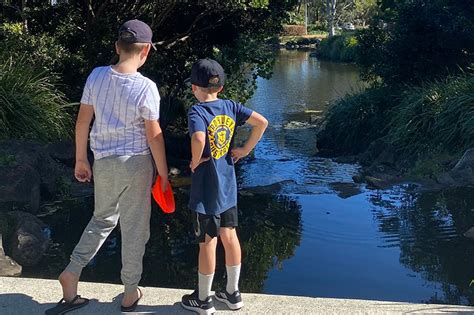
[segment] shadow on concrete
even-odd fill
[[[42,304],[36,301],[30,296],[23,294],[10,294],[0,294],[0,314],[5,315],[16,315],[43,314],[48,309],[54,307],[57,303],[44,303]],[[77,314],[86,314],[90,315],[99,314],[124,314],[120,310],[120,303],[122,294],[115,296],[112,302],[101,302],[96,299],[91,299],[88,305],[80,309],[67,313],[72,315]],[[172,305],[138,305],[136,311],[127,313],[125,314],[153,314],[161,315],[170,314],[170,315],[177,314],[193,314],[183,309],[178,302]]]
[[[120,313],[120,303],[123,296],[123,292],[114,297],[111,303],[103,303],[97,302],[100,304],[105,304],[114,305],[113,307],[108,309],[109,314],[137,314],[135,315],[142,314],[171,315],[178,315],[182,314],[184,315],[191,314],[195,313],[188,311],[181,307],[180,302],[177,302],[172,305],[141,305],[139,304],[134,312]]]
[[[0,294],[0,314],[5,315],[35,314],[44,314],[44,310],[54,307],[56,303],[51,303],[41,304],[33,299],[32,297],[24,294],[16,293],[10,293],[8,294]]]

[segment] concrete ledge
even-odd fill
[[[257,294],[243,294],[245,306],[242,310],[235,312],[227,310],[223,304],[216,301],[217,314],[322,314],[391,314],[414,313],[444,314],[451,313],[474,314],[474,307],[430,304],[417,304],[398,302],[373,301],[340,299],[300,297]],[[46,309],[54,306],[61,297],[61,291],[59,282],[52,280],[0,277],[0,315],[44,314]],[[120,300],[123,287],[118,285],[81,282],[79,288],[79,294],[92,299],[89,305],[79,310],[67,314],[120,314]],[[190,290],[172,289],[149,287],[141,287],[144,295],[135,314],[193,314],[184,310],[179,304],[182,295],[190,292]]]

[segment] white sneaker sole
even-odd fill
[[[207,310],[204,310],[200,308],[196,307],[188,306],[184,304],[181,301],[181,306],[186,309],[202,315],[205,315],[212,314],[216,312],[216,309],[213,307]]]
[[[227,299],[219,298],[219,297],[215,295],[215,299],[226,304],[227,305],[229,309],[233,310],[237,310],[241,309],[244,305],[244,303],[242,301],[235,304],[230,303]]]

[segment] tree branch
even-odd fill
[[[173,46],[178,42],[180,41],[184,41],[190,37],[191,32],[195,27],[198,22],[206,15],[211,11],[208,9],[206,9],[198,15],[194,20],[186,31],[173,37],[172,39],[166,41],[162,41],[154,43],[155,45],[164,46],[166,45],[165,49],[168,49]],[[212,28],[216,26],[220,20],[217,23],[211,27],[206,27],[198,31],[208,30],[206,29]]]
[[[152,29],[154,29],[162,24],[168,16],[171,11],[173,10],[176,5],[176,1],[172,1],[164,10],[162,10],[160,14],[156,14],[159,8],[159,4],[157,1],[155,4],[151,26]]]

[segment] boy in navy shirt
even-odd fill
[[[226,288],[215,293],[216,299],[226,304],[232,310],[240,309],[243,305],[238,286],[241,263],[241,250],[235,229],[238,225],[237,196],[237,186],[234,165],[237,161],[250,153],[261,138],[268,124],[267,120],[261,115],[232,100],[218,99],[218,93],[222,91],[225,79],[224,71],[219,63],[211,59],[201,59],[193,65],[190,79],[194,95],[199,102],[188,111],[188,123],[191,139],[192,159],[190,166],[193,173],[189,208],[193,211],[195,226],[195,233],[200,243],[199,260],[198,289],[191,294],[182,297],[182,307],[203,314],[212,314],[215,310],[210,294],[216,262],[217,237],[220,237],[224,246],[227,275],[227,283]],[[235,127],[247,123],[252,126],[251,134],[243,147],[233,148]]]

